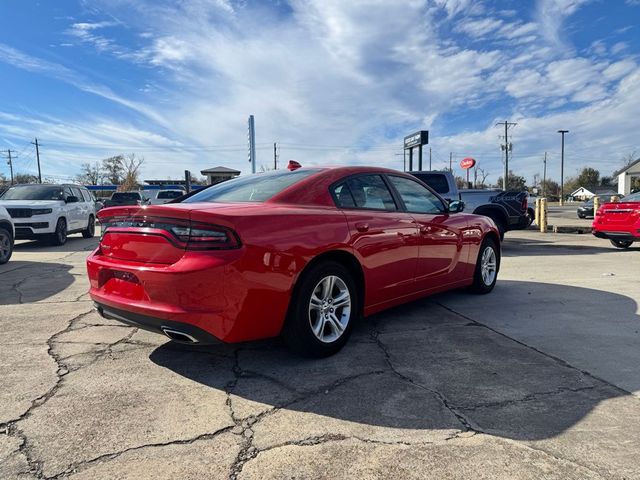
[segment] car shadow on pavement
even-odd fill
[[[606,400],[628,396],[633,409],[638,401],[625,391],[555,357],[508,337],[468,316],[458,314],[440,302],[448,297],[436,296],[408,304],[374,316],[358,324],[350,341],[340,353],[329,358],[312,360],[296,357],[275,340],[238,346],[223,345],[191,350],[168,343],[157,348],[149,355],[152,361],[193,381],[228,393],[238,411],[253,411],[240,408],[243,404],[258,405],[276,417],[281,409],[301,415],[292,428],[306,430],[311,414],[354,423],[382,441],[391,437],[425,439],[439,431],[472,430],[520,440],[549,439],[570,429]],[[545,301],[561,302],[589,298],[588,316],[596,321],[611,319],[611,307],[615,306],[617,320],[610,320],[612,330],[618,322],[640,326],[636,302],[628,297],[596,290],[530,282],[503,281],[492,295],[472,297],[477,309],[485,309],[486,298],[514,295],[526,290],[545,292]],[[603,359],[609,352],[621,369],[636,367],[628,364],[638,359],[636,352],[625,358],[619,353],[633,347],[628,339],[613,335],[602,339],[603,328],[586,328],[582,315],[562,315],[542,321],[515,304],[507,305],[513,324],[539,322],[540,329],[554,329],[561,344],[564,336],[577,332],[585,348],[604,348]],[[618,405],[606,417],[608,427],[627,424],[628,431],[640,427],[637,414],[627,415],[626,405]],[[229,381],[222,357],[234,358],[235,380]],[[636,387],[640,387],[640,370],[635,372]],[[577,441],[591,441],[588,432]]]
[[[87,239],[83,238],[81,235],[73,235],[68,237],[67,241],[64,245],[56,246],[43,241],[33,240],[17,241],[14,248],[16,252],[65,252],[88,251],[94,250],[98,245],[99,241],[99,237],[95,237]]]
[[[552,240],[514,239],[507,239],[502,244],[502,253],[503,257],[544,256],[587,255],[585,254],[617,253],[622,254],[634,251],[640,251],[640,243],[636,243],[627,249],[620,249],[613,246],[606,240],[603,240],[602,246],[562,244]]]
[[[47,262],[17,261],[12,260],[7,264],[0,266],[0,305],[19,304],[36,302],[48,299],[66,290],[74,281],[74,276],[69,272],[74,266],[67,264]]]

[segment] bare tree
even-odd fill
[[[104,172],[102,166],[100,162],[94,162],[93,164],[89,163],[83,163],[81,167],[81,173],[74,178],[79,183],[87,185],[99,185],[104,177]]]
[[[638,155],[636,150],[633,151],[623,156],[622,159],[623,163],[625,167],[630,165],[632,163],[638,159]]]
[[[477,168],[478,175],[475,179],[476,181],[476,188],[484,188],[486,185],[486,180],[490,173],[485,170],[485,169]],[[478,176],[480,178],[479,182],[477,182],[477,181]]]
[[[125,191],[137,189],[139,186],[139,180],[140,168],[144,162],[144,157],[137,157],[135,153],[132,153],[123,158],[122,164],[123,168],[123,182],[120,188]]]

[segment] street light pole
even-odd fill
[[[560,133],[562,138],[561,143],[561,189],[560,202],[560,206],[564,205],[564,178],[563,174],[564,170],[564,152],[565,138],[565,134],[569,132],[568,130],[558,130],[558,133]]]

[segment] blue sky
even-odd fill
[[[125,152],[144,156],[143,178],[181,178],[182,172],[222,165],[247,171],[246,122],[249,114],[255,114],[258,164],[272,165],[273,143],[278,141],[280,160],[296,159],[304,164],[374,164],[402,169],[402,136],[419,129],[429,129],[434,168],[448,167],[449,151],[456,162],[470,155],[494,182],[502,173],[501,133],[495,122],[508,120],[519,124],[509,131],[514,148],[510,168],[532,180],[534,174],[541,174],[544,151],[549,152],[548,177],[559,179],[560,129],[567,129],[565,176],[587,165],[607,174],[620,167],[622,157],[640,151],[638,112],[640,108],[640,0],[555,0],[482,2],[469,0],[353,1],[104,0],[54,1],[5,0],[0,5],[0,150],[16,150],[15,171],[35,173],[34,136],[39,138],[44,176],[60,180],[74,177],[82,163]],[[8,166],[1,162],[0,172],[9,175]]]

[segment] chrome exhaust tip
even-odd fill
[[[192,336],[186,333],[170,328],[162,326],[161,329],[164,334],[172,340],[183,343],[198,343],[198,340]]]

